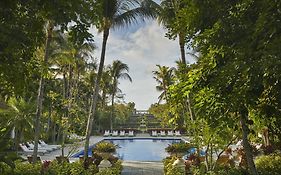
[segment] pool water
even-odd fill
[[[109,141],[118,146],[117,150],[116,151],[116,156],[120,158],[121,160],[132,161],[162,161],[165,157],[169,156],[168,155],[165,150],[165,149],[168,145],[173,143],[177,143],[181,141],[181,139],[147,139],[137,138],[135,139],[104,139],[104,141]],[[84,154],[83,151],[73,156],[75,157],[79,157],[79,156]],[[88,155],[92,155],[91,150]]]

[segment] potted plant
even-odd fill
[[[99,167],[100,168],[107,168],[112,166],[111,162],[108,160],[112,155],[112,154],[116,152],[116,145],[115,145],[112,143],[103,141],[98,143],[97,143],[93,149],[93,153],[95,153],[103,158],[104,159],[100,162]]]
[[[94,152],[98,154],[105,159],[106,159],[112,154],[116,152],[116,145],[115,145],[112,143],[104,141],[97,143],[95,147],[93,148],[93,152]]]
[[[178,157],[181,157],[188,152],[191,147],[192,149],[192,146],[190,144],[182,142],[178,142],[180,143],[174,143],[165,148],[166,152],[168,152],[170,155]]]

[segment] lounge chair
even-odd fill
[[[166,136],[166,135],[165,131],[160,131],[160,136],[164,136],[162,137]]]
[[[119,136],[124,137],[125,135],[125,131],[120,131],[120,132]]]
[[[45,151],[49,152],[53,150],[49,148],[45,148],[41,147],[39,143],[38,144],[38,150],[47,150]],[[34,148],[34,144],[30,142],[26,142],[27,145],[29,149],[33,150]]]
[[[110,131],[109,130],[105,130],[104,135],[102,136],[106,137],[110,136]]]
[[[168,131],[167,136],[174,136],[174,132],[172,131]]]
[[[118,131],[113,131],[112,136],[116,137],[117,135],[118,137]]]
[[[128,136],[133,137],[134,135],[134,131],[129,131],[129,132]]]
[[[32,155],[33,154],[33,150],[28,148],[27,148],[25,144],[19,144],[20,148],[23,150],[23,154],[28,155]],[[45,155],[43,154],[48,152],[45,150],[38,150],[38,154],[43,155]]]
[[[47,147],[51,147],[57,149],[61,148],[61,145],[54,145],[52,144],[50,145],[46,143],[42,140],[39,140],[39,142],[43,148],[44,146]]]
[[[53,151],[57,149],[54,147],[52,147],[48,145],[42,145],[40,141],[38,141],[38,148],[41,149],[46,149],[48,151]],[[34,141],[32,143],[34,146]]]
[[[71,139],[84,140],[86,138],[84,136],[80,136],[75,133],[71,134],[69,136],[70,140]]]
[[[180,131],[175,131],[175,136],[180,137],[181,136]]]
[[[153,137],[157,137],[158,136],[157,131],[152,131],[152,135]]]

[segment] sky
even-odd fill
[[[105,65],[112,64],[113,60],[119,60],[125,63],[129,66],[129,74],[133,81],[132,83],[127,80],[120,80],[119,87],[125,95],[124,101],[127,103],[130,102],[135,102],[137,110],[147,110],[151,104],[157,103],[160,92],[155,89],[157,84],[153,76],[152,71],[157,70],[156,65],[175,67],[176,65],[175,61],[179,60],[180,56],[179,46],[177,40],[170,40],[165,37],[165,29],[159,25],[157,21],[150,21],[137,25],[135,25],[128,29],[118,29],[115,31],[111,31],[108,39],[106,52]],[[96,30],[92,28],[92,32],[95,37],[94,39],[97,47],[98,47],[93,56],[99,60],[102,40],[102,33],[98,34]],[[194,61],[191,57],[187,55],[187,61],[193,63]]]

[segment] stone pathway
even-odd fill
[[[163,163],[161,162],[147,162],[129,161],[125,161],[121,164],[123,165],[123,170],[121,174],[122,175],[164,175],[163,168]]]

